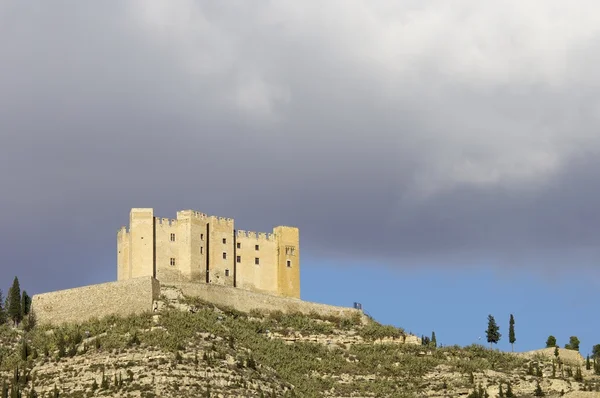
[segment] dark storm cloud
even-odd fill
[[[596,248],[598,240],[598,118],[598,13],[591,12],[596,3],[580,3],[580,8],[562,8],[561,2],[504,3],[465,1],[449,6],[444,2],[410,2],[395,8],[374,2],[328,2],[326,6],[295,2],[259,3],[163,2],[31,3],[9,2],[0,3],[0,181],[1,247],[4,257],[0,280],[24,274],[35,289],[72,286],[115,278],[115,229],[127,223],[129,207],[154,207],[159,216],[174,217],[177,209],[192,208],[212,214],[234,217],[240,229],[268,230],[277,223],[300,226],[304,255],[380,261],[400,265],[415,259],[498,259],[524,252],[542,260],[553,254]]]

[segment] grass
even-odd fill
[[[293,387],[296,396],[323,396],[325,392],[341,395],[361,394],[367,396],[411,397],[421,390],[436,385],[423,377],[440,365],[446,365],[465,376],[488,369],[504,372],[526,369],[527,361],[514,355],[488,349],[478,345],[463,347],[453,346],[430,350],[432,355],[423,355],[424,346],[393,344],[372,344],[377,340],[387,338],[402,340],[406,334],[403,329],[370,321],[363,325],[361,317],[320,317],[316,314],[306,315],[298,313],[286,314],[278,311],[266,313],[256,311],[246,314],[230,308],[216,309],[213,305],[186,297],[185,302],[195,308],[194,314],[172,309],[161,312],[158,324],[153,321],[153,314],[149,313],[127,317],[110,317],[88,321],[78,325],[65,325],[58,327],[37,327],[23,334],[32,353],[23,361],[20,349],[22,335],[6,327],[0,328],[0,370],[11,371],[17,366],[23,369],[31,368],[34,363],[55,361],[95,352],[115,353],[131,350],[155,350],[168,353],[168,357],[146,362],[147,374],[136,376],[135,382],[127,372],[136,364],[130,361],[120,365],[127,390],[135,389],[134,383],[154,377],[149,375],[158,366],[170,366],[173,372],[194,368],[202,368],[211,373],[217,369],[229,369],[231,373],[229,390],[243,389],[249,383],[260,382],[268,389],[274,386],[283,390]],[[287,343],[278,338],[269,338],[267,331],[284,334],[293,333],[332,336],[352,330],[365,341],[340,347],[308,342]],[[100,373],[105,369],[91,364],[88,369]],[[233,364],[228,364],[227,358],[233,358]],[[69,397],[69,391],[60,396]]]

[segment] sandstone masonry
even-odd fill
[[[298,228],[285,226],[275,227],[272,233],[252,232],[234,229],[234,219],[212,216],[192,210],[177,211],[177,219],[155,217],[153,208],[132,208],[130,214],[129,229],[122,227],[117,234],[117,264],[119,281],[144,276],[152,276],[163,282],[191,282],[234,287],[247,290],[294,298],[300,298],[300,274],[299,233]]]
[[[45,324],[78,323],[94,318],[100,318],[110,315],[120,315],[124,316],[152,310],[153,302],[160,297],[160,283],[152,277],[141,277],[125,281],[112,282],[53,292],[49,293],[34,295],[32,299],[32,308],[39,323]]]

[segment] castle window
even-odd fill
[[[175,235],[176,234],[172,233],[170,235],[170,239],[173,243],[175,240]]]
[[[223,238],[222,240],[223,244],[226,244],[226,238]]]
[[[241,263],[241,256],[236,256],[236,261],[237,263]]]
[[[203,242],[204,238],[204,234],[201,234],[200,237],[200,238]]]
[[[287,260],[287,267],[291,267],[291,260]]]
[[[259,258],[255,258],[255,264],[258,265],[259,265]]]
[[[176,265],[176,261],[175,258],[170,258],[170,264],[171,266],[175,266]]]
[[[200,254],[203,254],[203,248],[201,245],[200,250]]]
[[[241,247],[241,243],[238,242],[237,245],[237,249],[240,249]]]
[[[227,256],[226,251],[225,253],[224,251],[222,255],[224,260],[225,258],[226,260]]]
[[[259,251],[257,250],[259,250],[259,245],[255,245],[255,250]]]
[[[227,278],[230,274],[230,273],[229,269],[226,269],[225,272],[225,276],[227,276]]]

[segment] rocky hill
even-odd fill
[[[501,385],[504,393],[509,389],[518,397],[534,396],[536,388],[547,396],[584,397],[600,396],[600,377],[585,369],[583,358],[574,351],[560,350],[558,360],[552,350],[518,354],[504,353],[479,346],[434,348],[422,346],[419,339],[395,327],[381,325],[367,317],[331,318],[293,314],[252,312],[247,314],[184,297],[174,288],[164,292],[157,312],[123,318],[111,317],[84,323],[53,328],[27,325],[17,329],[2,327],[0,331],[0,380],[5,380],[3,388],[10,389],[18,387],[23,396],[93,397],[98,396],[123,397],[463,397],[498,396]]]

